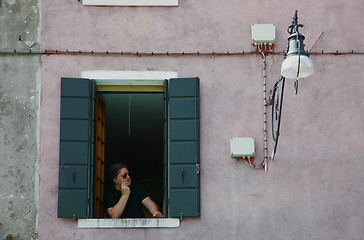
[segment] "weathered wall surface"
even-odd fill
[[[0,166],[0,240],[12,235],[14,239],[36,239],[37,202],[38,194],[37,188],[38,180],[39,136],[39,75],[40,65],[39,56],[21,55],[13,55],[0,54],[0,61]],[[0,49],[39,49],[39,10],[38,1],[12,0],[2,0],[0,4]]]
[[[268,173],[250,168],[242,162],[229,157],[229,138],[236,136],[253,136],[256,141],[256,161],[262,161],[263,152],[262,58],[259,54],[240,56],[168,56],[158,57],[74,55],[42,55],[41,149],[40,153],[39,232],[40,239],[240,239],[352,239],[359,240],[364,238],[364,207],[363,188],[364,152],[362,145],[364,140],[363,69],[364,55],[311,55],[316,71],[314,75],[301,81],[298,95],[294,96],[291,82],[287,79],[280,142],[275,162],[270,162]],[[201,219],[184,219],[180,227],[175,229],[155,229],[101,230],[77,229],[77,223],[69,219],[57,219],[59,133],[60,77],[80,77],[81,71],[86,69],[115,70],[177,70],[181,78],[199,76],[201,80]],[[84,7],[77,1],[62,1],[43,0],[43,49],[51,49],[129,51],[249,51],[255,49],[251,44],[251,23],[275,23],[277,39],[276,49],[281,51],[286,48],[287,29],[295,9],[298,9],[299,21],[306,26],[301,32],[306,36],[306,48],[312,51],[352,50],[364,51],[363,43],[364,31],[361,25],[363,6],[362,0],[340,1],[324,0],[319,2],[311,0],[305,1],[221,1],[215,0],[203,1],[181,0],[178,8],[134,8]],[[268,90],[278,78],[283,55],[269,55],[267,59]],[[273,144],[269,137],[268,147],[271,152]]]
[[[40,47],[39,39],[39,35],[40,11],[38,4],[39,0],[2,0],[0,3],[0,20],[1,18],[0,32],[2,33],[0,37],[0,49],[27,49],[31,48],[36,49]]]

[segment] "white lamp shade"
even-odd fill
[[[313,74],[314,70],[313,64],[311,60],[308,56],[304,55],[290,55],[289,54],[282,64],[281,71],[281,75],[287,78],[293,79],[300,78],[304,78],[309,76]],[[300,65],[298,69],[298,62],[300,56]],[[299,74],[297,78],[297,73],[299,69]]]

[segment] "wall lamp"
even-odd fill
[[[281,77],[275,84],[273,88],[272,95],[272,135],[275,145],[272,153],[271,160],[273,160],[277,149],[280,127],[282,108],[283,97],[285,78],[294,79],[294,84],[295,94],[297,94],[298,88],[298,79],[308,77],[314,73],[314,69],[312,61],[309,57],[309,53],[304,50],[304,44],[303,42],[305,38],[302,34],[299,33],[299,28],[305,26],[298,23],[297,11],[296,9],[291,25],[289,25],[287,30],[290,35],[288,38],[288,43],[287,50],[285,54],[285,59],[282,64],[281,71]],[[279,95],[279,84],[281,81],[281,91]],[[276,132],[275,129],[275,124],[276,125]]]
[[[303,42],[305,38],[302,34],[299,33],[299,28],[305,26],[302,24],[298,24],[297,10],[296,10],[293,18],[292,23],[287,30],[290,35],[288,38],[288,45],[287,50],[284,61],[281,68],[281,75],[287,78],[295,79],[297,82],[299,78],[304,78],[309,76],[313,74],[314,70],[313,63],[309,57],[309,53],[304,50],[304,46]],[[296,89],[297,94],[297,86]]]

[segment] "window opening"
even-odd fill
[[[104,162],[95,160],[95,191],[94,218],[100,218],[105,217],[104,208],[99,206],[99,202],[97,198],[103,199],[103,181],[99,180],[103,174],[105,177],[104,181],[105,185],[113,183],[108,177],[108,170],[111,165],[115,163],[120,162],[127,164],[131,173],[132,181],[137,181],[142,184],[153,200],[163,212],[163,199],[164,194],[163,183],[163,141],[164,113],[163,92],[122,92],[114,91],[107,92],[97,91],[97,100],[105,105],[103,111],[101,107],[97,107],[96,114],[96,121],[103,118],[101,112],[104,111],[104,146],[97,142],[98,136],[102,130],[96,129],[96,138],[95,151],[97,155],[100,152],[104,151]],[[145,208],[146,217],[151,217]]]

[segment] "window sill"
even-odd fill
[[[159,6],[163,7],[164,6],[169,7],[174,6],[178,6],[178,0],[83,0],[83,5],[94,6]]]
[[[139,219],[136,218],[132,219],[78,219],[78,228],[177,228],[180,224],[180,220],[177,218],[164,218],[156,219],[158,218]]]

